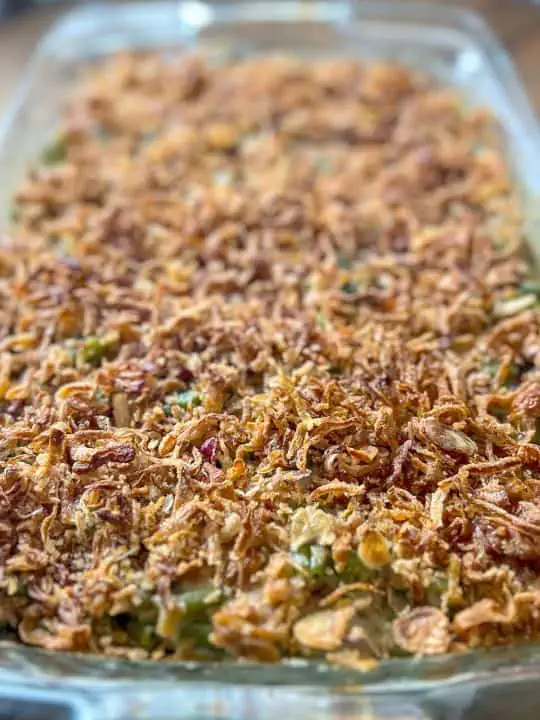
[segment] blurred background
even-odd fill
[[[529,0],[462,0],[456,3],[445,0],[426,0],[432,4],[456,5],[474,9],[483,15],[513,56],[519,69],[536,110],[540,115],[540,3]],[[27,61],[38,40],[59,15],[72,7],[74,3],[52,0],[0,0],[0,113],[21,74]],[[403,0],[394,0],[397,4]]]

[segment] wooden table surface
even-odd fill
[[[513,56],[534,104],[540,116],[540,3],[536,6],[529,0],[463,0],[457,3],[452,3],[447,0],[430,0],[434,4],[457,4],[470,7],[483,14]],[[0,24],[0,110],[5,102],[18,79],[37,40],[60,13],[68,7],[70,3],[60,2],[48,6],[41,10],[22,14]]]

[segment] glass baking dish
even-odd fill
[[[0,124],[0,229],[9,216],[9,197],[30,163],[54,131],[66,95],[85,68],[117,50],[141,48],[169,53],[196,49],[214,62],[265,52],[280,52],[308,57],[343,56],[393,60],[427,72],[443,83],[459,89],[466,103],[490,107],[499,119],[515,177],[524,198],[528,237],[533,251],[540,237],[535,207],[540,191],[540,130],[509,57],[480,18],[466,11],[428,4],[354,1],[322,2],[256,1],[234,2],[166,2],[84,6],[65,15],[42,40],[25,77]],[[448,718],[511,717],[536,718],[540,699],[540,645],[528,644],[430,659],[394,659],[364,673],[295,660],[277,665],[128,662],[74,654],[52,653],[0,640],[0,718],[88,720],[166,719],[175,720],[266,720],[285,712],[298,720],[370,718]]]

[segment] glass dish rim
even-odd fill
[[[180,21],[195,30],[209,24],[224,24],[233,20],[253,20],[252,9],[257,8],[258,21],[290,21],[291,15],[301,13],[302,20],[344,22],[352,18],[353,13],[360,13],[368,19],[375,16],[385,20],[409,20],[420,19],[439,22],[446,29],[454,29],[467,36],[474,47],[482,52],[484,65],[491,69],[504,88],[515,113],[526,131],[526,139],[536,146],[536,154],[540,157],[540,129],[538,121],[513,60],[483,16],[472,9],[458,6],[434,5],[427,0],[404,0],[398,3],[391,0],[310,0],[309,13],[306,14],[306,3],[301,0],[172,0],[133,0],[107,3],[98,1],[64,11],[40,39],[26,64],[26,68],[11,94],[0,116],[0,149],[5,144],[18,114],[24,106],[30,89],[38,76],[40,65],[49,54],[53,54],[65,39],[71,38],[79,27],[93,19],[98,12],[112,17],[120,12],[125,17],[143,13],[151,8],[153,12],[176,9]],[[203,20],[193,20],[198,14]]]
[[[39,649],[0,639],[0,682],[41,684],[61,681],[73,687],[87,685],[90,677],[100,684],[116,687],[139,683],[144,672],[144,683],[215,683],[224,685],[309,687],[316,683],[321,688],[361,689],[372,694],[421,691],[495,675],[500,680],[540,675],[540,643],[525,643],[428,658],[401,658],[381,661],[375,669],[363,671],[334,668],[320,662],[296,659],[273,665],[251,663],[163,661],[115,659],[103,656]],[[345,20],[351,10],[394,20],[419,18],[433,19],[466,35],[474,46],[482,52],[484,61],[502,85],[526,133],[525,140],[540,159],[540,133],[535,116],[513,62],[481,15],[469,9],[406,0],[397,5],[391,0],[313,0],[310,17],[302,17],[314,21]],[[158,8],[170,10],[208,9],[207,24],[225,24],[231,20],[252,19],[245,15],[245,7],[272,8],[271,18],[263,14],[256,20],[289,22],[288,13],[306,5],[300,0],[279,0],[269,1],[233,0],[218,4],[213,0],[178,2],[162,0],[156,3],[146,1],[111,4],[93,4],[72,9],[62,14],[39,42],[17,87],[0,118],[0,150],[6,142],[19,113],[23,110],[31,87],[38,77],[41,64],[66,37],[72,37],[74,28],[92,18],[98,10],[106,15],[135,13]],[[29,677],[22,678],[29,669]]]

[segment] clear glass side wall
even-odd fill
[[[176,52],[195,46],[217,61],[236,56],[269,51],[279,51],[311,56],[342,55],[391,59],[429,71],[435,78],[460,88],[468,103],[491,106],[500,118],[507,135],[518,178],[531,195],[540,191],[540,135],[535,119],[508,57],[477,16],[450,8],[412,3],[330,2],[253,2],[217,3],[192,1],[176,3],[167,2],[85,6],[65,16],[43,41],[13,102],[0,122],[0,222],[9,215],[9,198],[28,165],[53,131],[64,99],[74,81],[90,63],[109,53],[128,48],[144,48]]]

